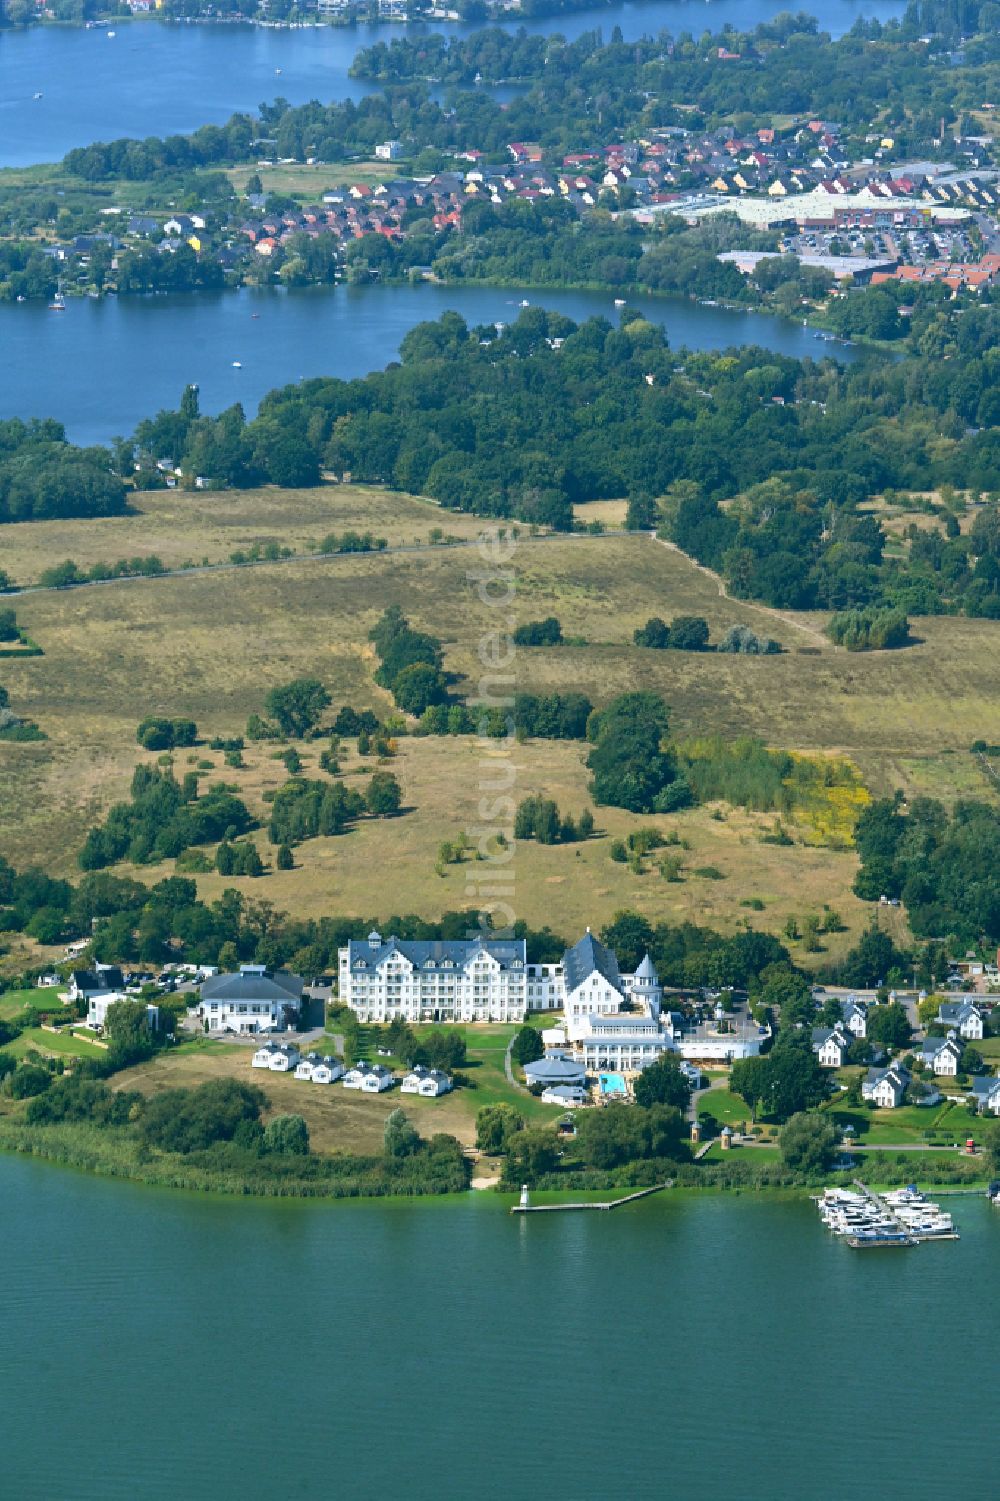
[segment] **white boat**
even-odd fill
[[[116,32],[113,30],[109,30],[107,33],[107,37],[112,40],[116,36]]]
[[[232,361],[232,368],[239,369],[243,367],[240,361]]]
[[[40,91],[36,91],[33,96],[33,100],[38,100],[43,97],[43,93]]]

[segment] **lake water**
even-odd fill
[[[140,21],[114,24],[115,37],[109,39],[106,29],[44,28],[0,32],[0,167],[60,159],[68,149],[100,139],[188,132],[205,123],[221,123],[237,110],[255,110],[260,102],[281,95],[293,102],[363,96],[368,86],[348,78],[348,68],[358,49],[376,39],[428,31],[425,25],[275,30],[245,26],[177,25]],[[528,22],[530,31],[559,32],[571,38],[597,26],[608,36],[617,23],[627,38],[668,31],[718,29],[728,22],[746,29],[793,6],[783,0],[652,0]],[[861,15],[877,15],[884,20],[903,13],[903,0],[804,0],[801,7],[817,15],[823,28],[839,36]],[[475,25],[444,25],[449,35],[468,34]]]
[[[563,312],[578,321],[595,314],[618,320],[610,293],[426,286],[398,286],[262,291],[70,300],[64,313],[51,313],[41,302],[0,306],[0,413],[5,417],[55,416],[64,423],[73,442],[99,442],[133,431],[137,422],[166,406],[175,407],[185,384],[198,383],[205,412],[215,412],[238,400],[251,416],[261,396],[276,386],[321,374],[352,378],[385,366],[412,325],[455,308],[471,325],[517,318],[521,299]],[[802,325],[764,314],[731,312],[677,298],[630,298],[630,304],[666,326],[672,345],[711,350],[753,342],[789,356],[853,358],[853,349],[820,341]]]
[[[599,1495],[708,1501],[840,1501],[863,1490],[899,1501],[935,1501],[943,1494],[992,1494],[1000,1304],[990,1294],[1000,1242],[1000,1216],[983,1200],[952,1200],[962,1241],[866,1256],[831,1240],[808,1203],[765,1196],[663,1196],[613,1214],[512,1219],[493,1195],[438,1202],[340,1204],[244,1202],[144,1189],[10,1157],[0,1159],[4,1231],[0,1247],[4,1310],[0,1362],[6,1432],[3,1493],[15,1501],[245,1501],[398,1495],[508,1501]],[[950,1290],[973,1289],[970,1316]]]

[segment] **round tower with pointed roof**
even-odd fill
[[[634,974],[629,988],[632,999],[638,1006],[647,1008],[650,1015],[658,1016],[661,1008],[662,998],[662,990],[656,970],[648,953],[643,958]]]

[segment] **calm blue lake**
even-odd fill
[[[112,39],[106,29],[44,28],[0,32],[0,167],[60,159],[68,149],[100,139],[190,131],[205,123],[221,123],[237,110],[253,110],[262,101],[281,95],[293,102],[363,96],[367,86],[346,76],[355,53],[374,39],[429,29],[425,27],[369,27],[268,30],[248,26],[168,24],[150,20],[115,24]],[[745,28],[797,6],[778,0],[650,0],[528,22],[531,31],[561,33],[570,37],[598,26],[608,35],[617,23],[629,39],[646,33],[717,30],[728,22]],[[817,15],[823,28],[839,36],[861,15],[887,18],[903,14],[903,0],[804,0],[801,8]],[[444,26],[448,34],[464,34],[477,28],[471,25]]]
[[[708,1501],[838,1501],[867,1492],[898,1501],[937,1501],[943,1495],[992,1494],[1000,1305],[989,1293],[1000,1247],[1000,1216],[983,1200],[951,1200],[963,1239],[902,1252],[854,1253],[824,1232],[809,1201],[751,1196],[662,1196],[609,1215],[551,1215],[516,1221],[492,1194],[441,1202],[336,1204],[246,1202],[143,1189],[10,1157],[1,1158],[3,1327],[0,1362],[6,1432],[2,1493],[15,1501],[239,1501],[400,1496],[515,1501],[603,1495]],[[972,1320],[929,1316],[956,1287],[974,1289]]]
[[[56,416],[75,442],[98,442],[133,431],[138,420],[176,403],[185,384],[200,385],[203,411],[215,412],[238,400],[250,416],[262,396],[276,386],[319,375],[356,377],[383,366],[396,356],[402,338],[414,324],[455,308],[472,324],[516,319],[521,299],[561,311],[578,321],[595,314],[618,320],[611,294],[422,285],[262,291],[70,300],[64,313],[53,314],[42,304],[0,305],[0,413],[4,416]],[[851,358],[855,350],[820,341],[803,325],[763,314],[731,312],[678,298],[630,298],[630,304],[665,326],[674,347],[717,349],[752,342],[791,356]]]

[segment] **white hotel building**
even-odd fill
[[[580,1033],[590,1015],[618,1012],[627,992],[613,956],[589,934],[565,954],[561,964],[528,964],[524,940],[504,940],[406,941],[372,932],[365,941],[353,940],[339,952],[339,996],[364,1022],[385,1023],[398,1017],[408,1022],[514,1022],[523,1020],[528,1011],[565,1011],[567,1021]],[[647,988],[642,965],[636,976],[628,977],[628,994]],[[650,961],[645,961],[652,979],[651,996],[659,1007],[660,989]]]
[[[662,1013],[662,987],[648,954],[631,976],[620,974],[616,957],[588,931],[556,964],[528,964],[524,940],[406,941],[372,932],[365,941],[353,940],[339,952],[339,997],[366,1023],[383,1024],[398,1018],[408,1022],[519,1022],[529,1012],[549,1010],[563,1012],[566,1045],[589,1070],[616,1069],[634,1073],[670,1049],[685,1057],[725,1061],[759,1052],[760,1031],[686,1034],[677,1013]]]

